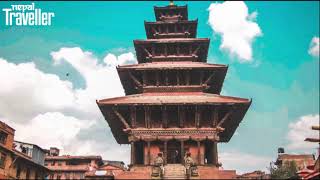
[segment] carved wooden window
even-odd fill
[[[150,109],[151,111],[151,127],[154,128],[158,128],[162,127],[162,113],[160,108],[159,107],[155,108],[157,107],[154,107]]]
[[[5,144],[7,139],[8,134],[2,131],[0,131],[0,142],[1,144]]]

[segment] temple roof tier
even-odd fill
[[[155,17],[157,21],[173,21],[188,20],[188,14],[187,5],[183,6],[169,5],[170,6],[160,7],[154,6]]]
[[[211,108],[212,110],[206,112],[216,112],[215,108],[219,108],[219,120],[216,120],[216,128],[224,128],[223,132],[219,133],[219,142],[228,142],[241,122],[247,110],[251,104],[251,100],[242,98],[233,97],[197,92],[173,92],[169,93],[147,93],[107,99],[96,101],[100,109],[108,123],[114,136],[118,143],[123,144],[129,143],[128,134],[127,130],[133,128],[130,123],[130,119],[127,119],[131,109],[139,106],[146,110],[150,108],[164,109],[176,107],[181,108],[188,106],[197,109],[202,108]],[[153,128],[149,129],[153,131]]]
[[[149,62],[166,61],[189,61],[206,62],[207,58],[208,51],[210,39],[208,38],[170,38],[166,39],[156,39],[138,40],[134,40],[134,44],[136,52],[138,62],[141,63]]]
[[[197,26],[198,20],[193,20],[195,21],[188,21],[168,22],[161,21],[153,22],[145,22],[145,28],[146,34],[148,39],[172,38],[195,38],[197,33]]]
[[[163,69],[222,69],[226,70],[228,66],[227,65],[219,64],[213,64],[200,62],[184,61],[177,62],[171,61],[166,61],[162,62],[144,63],[137,64],[134,64],[118,66],[117,68],[121,71],[127,69],[146,70],[154,69],[158,70]]]
[[[225,96],[200,92],[164,92],[166,93],[161,92],[157,93],[156,92],[152,93],[147,93],[137,94],[126,96],[111,98],[100,100],[98,102],[99,105],[131,105],[129,104],[136,105],[181,105],[179,104],[188,105],[186,104],[193,105],[210,105],[225,104],[250,103],[250,99],[239,98],[237,97]]]
[[[145,92],[157,91],[163,91],[197,91],[218,94],[220,93],[222,86],[228,67],[229,66],[217,64],[210,64],[199,62],[194,62],[184,61],[182,62],[161,62],[145,63],[130,65],[126,65],[117,67],[118,73],[126,94],[128,95]]]

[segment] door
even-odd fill
[[[180,143],[177,141],[170,141],[168,142],[167,153],[167,163],[170,164],[176,164],[181,163],[181,156]]]

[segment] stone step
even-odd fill
[[[185,167],[183,165],[179,164],[169,164],[164,167],[165,168],[164,179],[185,179],[186,177],[185,171]]]
[[[165,177],[162,179],[186,179],[186,177],[180,177],[182,176],[174,177],[176,176],[171,176],[169,177]]]

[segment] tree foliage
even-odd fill
[[[295,161],[288,161],[281,165],[275,165],[274,163],[270,163],[270,168],[269,166],[270,174],[272,179],[298,179],[297,172],[298,169]]]

